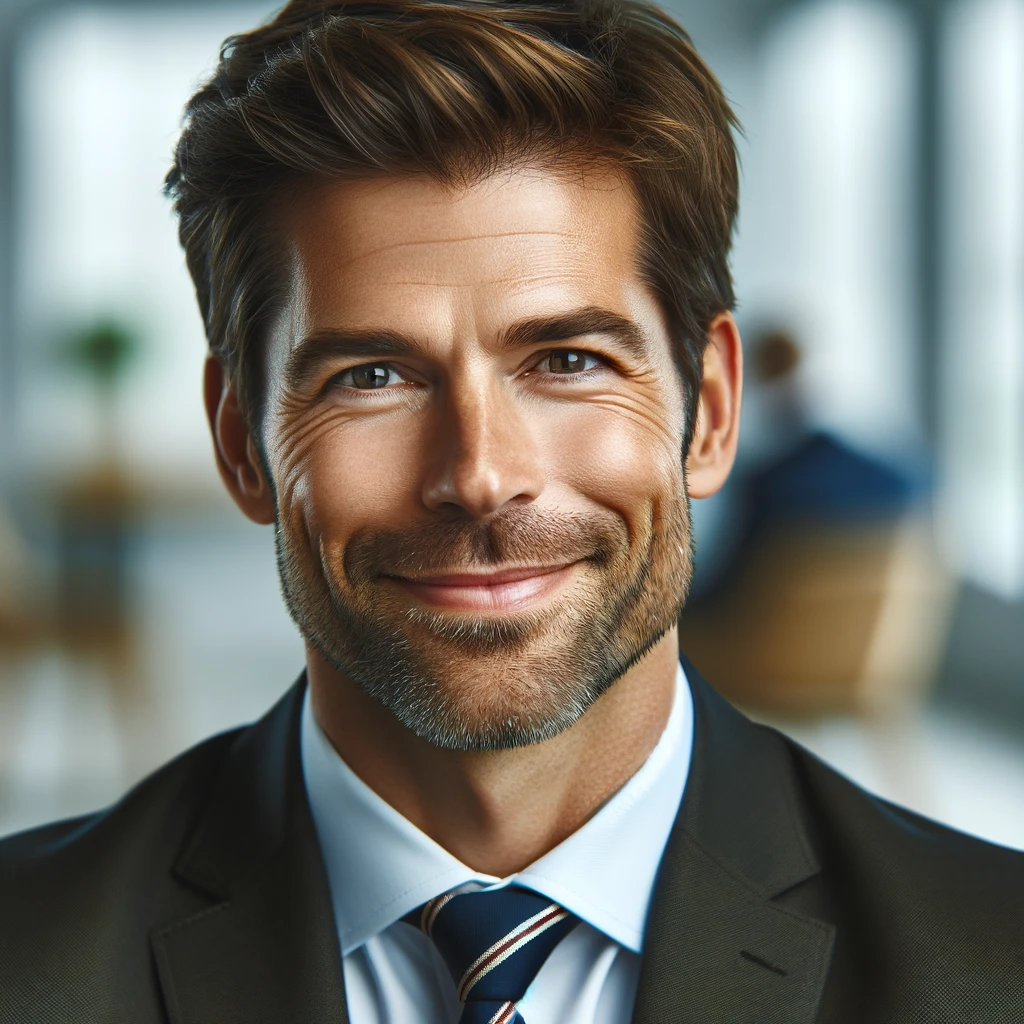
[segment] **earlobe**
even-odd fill
[[[275,505],[272,489],[266,477],[263,461],[231,383],[218,359],[208,356],[204,372],[204,400],[212,437],[217,468],[229,493],[242,512],[251,520],[261,525],[275,522]]]
[[[704,353],[703,376],[694,433],[687,457],[687,473],[688,491],[692,498],[710,497],[723,486],[735,460],[737,446],[742,392],[742,349],[738,329],[731,313],[723,312],[715,317],[708,326],[708,342]]]

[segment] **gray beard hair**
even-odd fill
[[[326,662],[391,712],[403,726],[437,747],[460,751],[509,749],[548,740],[574,724],[630,667],[642,658],[676,622],[684,604],[692,569],[690,510],[685,490],[651,525],[645,548],[630,559],[628,550],[609,560],[582,600],[577,594],[541,612],[506,616],[499,619],[441,614],[419,606],[403,609],[400,618],[379,613],[366,602],[345,598],[338,581],[347,573],[333,566],[322,546],[314,555],[301,529],[286,530],[279,515],[274,538],[284,599],[302,634]],[[473,664],[491,659],[484,686],[491,706],[482,712],[460,686],[443,686],[441,668],[453,665],[464,658],[467,687]],[[530,640],[548,633],[549,641],[542,651],[530,651]]]

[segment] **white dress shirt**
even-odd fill
[[[693,707],[689,686],[680,667],[671,712],[662,736],[641,769],[577,831],[520,873],[501,879],[476,872],[452,856],[365,785],[337,754],[314,718],[307,691],[301,721],[301,758],[309,802],[325,864],[342,956],[345,989],[351,1024],[457,1024],[461,1009],[450,974],[427,936],[400,918],[430,899],[454,887],[484,888],[513,882],[555,900],[582,920],[556,947],[517,1006],[527,1024],[626,1024],[631,1016],[638,982],[644,930],[656,872],[686,785],[693,739]]]

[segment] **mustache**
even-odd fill
[[[508,564],[525,565],[565,564],[583,560],[604,564],[628,549],[629,535],[625,521],[613,513],[600,510],[585,513],[545,511],[525,507],[504,509],[485,520],[442,519],[421,522],[399,530],[363,530],[351,538],[344,556],[344,571],[354,582],[383,575],[412,577],[429,576]]]

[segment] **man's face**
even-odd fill
[[[488,749],[534,742],[562,731],[675,624],[690,576],[690,535],[681,446],[685,423],[682,392],[662,311],[637,270],[639,223],[632,190],[616,172],[591,170],[568,176],[528,167],[509,169],[455,190],[418,176],[330,184],[295,199],[286,212],[293,276],[290,300],[270,338],[264,443],[277,497],[279,559],[286,600],[306,638],[325,660],[390,709],[407,727],[436,744],[454,749]]]

